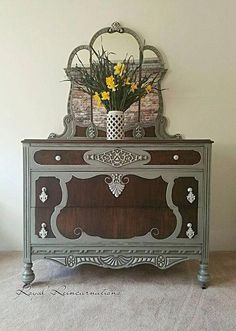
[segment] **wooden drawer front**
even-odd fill
[[[83,156],[86,151],[84,150],[41,150],[36,152],[35,151],[34,158],[35,162],[41,165],[85,165],[88,164],[84,161]]]
[[[149,163],[146,165],[193,165],[199,163],[201,159],[201,155],[198,151],[192,150],[157,150],[155,151],[149,150],[146,151],[151,155],[151,159]]]
[[[82,179],[73,176],[66,184],[68,195],[65,207],[60,210],[56,220],[57,227],[62,236],[69,239],[76,239],[80,237],[83,232],[91,236],[97,236],[106,239],[127,239],[140,236],[144,236],[149,232],[154,239],[163,239],[167,238],[175,231],[177,223],[176,215],[170,205],[168,205],[166,196],[168,183],[161,177],[150,179],[143,178],[136,175],[123,175],[122,180],[125,184],[117,197],[109,185],[112,177],[102,174],[94,177]],[[198,191],[199,182],[193,177],[179,177],[174,180],[173,189],[169,198],[177,208],[182,217],[182,226],[178,238],[187,238],[188,223],[190,223],[195,236],[197,235],[199,206]],[[62,193],[59,179],[55,177],[42,177],[36,179],[35,190],[36,197],[33,205],[35,212],[35,234],[40,238],[40,233],[45,223],[47,234],[47,238],[53,238],[54,236],[50,227],[50,220],[56,206],[60,205],[62,198]],[[40,198],[44,187],[46,190],[44,193],[48,196],[45,200]]]
[[[181,230],[178,236],[178,238],[186,238],[186,232],[188,229],[188,228],[187,224],[191,223],[192,230],[194,231],[194,238],[197,234],[198,236],[198,213],[199,211],[196,207],[195,209],[193,208],[189,209],[184,207],[179,207],[179,211],[182,217],[182,225]]]
[[[116,198],[109,188],[109,186],[105,181],[111,182],[110,176],[106,175],[101,175],[86,179],[81,179],[74,177],[68,182],[66,182],[68,193],[67,207],[74,207],[91,208],[100,207],[121,207],[144,208],[149,207],[153,208],[158,207],[167,207],[166,196],[167,183],[160,177],[151,180],[132,175],[124,176],[123,180],[125,182],[127,177],[128,182],[120,194],[118,198]]]
[[[152,208],[110,207],[95,208],[64,208],[57,217],[57,228],[64,237],[71,239],[77,239],[84,232],[91,236],[96,236],[107,239],[126,239],[146,235],[149,231],[154,239],[162,239],[166,238],[172,234],[176,227],[176,218],[171,209],[165,208]],[[154,230],[158,228],[158,233]]]
[[[62,198],[62,194],[60,184],[60,180],[55,177],[40,177],[36,180],[35,193],[35,202],[33,198],[33,200],[30,206],[42,208],[54,207],[58,205],[60,203]]]
[[[174,204],[178,207],[194,208],[198,208],[199,207],[198,194],[198,182],[195,178],[191,177],[179,177],[174,180],[174,184],[172,192],[172,199]]]
[[[40,233],[41,228],[42,230],[42,225],[44,222],[46,226],[45,228],[47,232],[47,238],[55,238],[55,237],[52,231],[50,223],[50,219],[54,210],[53,206],[52,208],[35,208],[33,209],[35,217],[35,235],[36,235],[40,238],[41,238]]]

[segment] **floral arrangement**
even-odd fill
[[[101,53],[93,51],[96,57],[92,62],[90,68],[85,67],[80,59],[79,59],[81,66],[76,66],[76,75],[71,80],[83,91],[93,97],[98,107],[105,107],[106,111],[119,110],[124,112],[134,103],[148,94],[154,91],[154,83],[156,76],[150,75],[147,77],[139,77],[139,68],[135,63],[132,56],[126,58],[120,63],[113,63],[109,58],[110,53],[109,53],[103,49]]]

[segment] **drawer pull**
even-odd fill
[[[192,239],[193,238],[195,234],[192,228],[192,223],[188,223],[187,225],[188,229],[186,232],[187,237],[190,239]]]
[[[41,225],[41,230],[39,231],[39,235],[42,239],[46,238],[48,233],[46,229],[46,225],[47,224],[43,223]]]
[[[179,155],[175,154],[173,157],[173,158],[176,162],[179,158]]]
[[[60,155],[56,155],[55,158],[56,161],[60,161],[61,160],[61,156]]]
[[[191,187],[190,187],[186,190],[189,192],[186,198],[187,198],[188,201],[192,204],[195,200],[196,197],[195,196],[192,191],[193,191]]]
[[[46,202],[47,198],[48,200],[48,195],[46,193],[46,189],[47,191],[46,187],[42,187],[42,191],[40,195],[39,194],[39,199],[40,199],[42,203]]]

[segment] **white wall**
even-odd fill
[[[69,84],[61,82],[65,77],[63,69],[66,65],[69,54],[76,45],[87,43],[95,31],[117,20],[123,25],[132,28],[143,36],[148,44],[152,44],[160,49],[166,57],[169,70],[162,86],[169,89],[164,93],[165,111],[170,121],[169,133],[181,132],[188,138],[212,138],[215,142],[213,149],[211,236],[211,250],[236,250],[236,187],[235,183],[236,143],[235,131],[236,117],[236,45],[235,40],[236,22],[235,18],[236,0],[87,0],[0,0],[0,106],[1,118],[0,199],[0,249],[22,249],[22,153],[20,141],[24,138],[46,138],[51,131],[61,133],[63,127],[62,119],[65,114]]]

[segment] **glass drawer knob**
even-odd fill
[[[60,155],[56,155],[55,158],[56,161],[60,161],[61,160],[61,156]]]
[[[175,160],[178,160],[179,158],[179,154],[178,156],[177,154],[173,156],[174,161]]]

